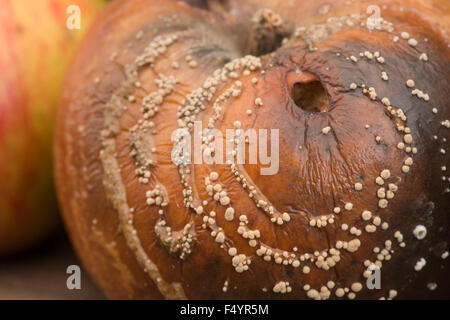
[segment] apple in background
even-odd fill
[[[0,0],[0,255],[11,254],[27,248],[49,235],[59,224],[57,205],[53,187],[52,166],[52,142],[54,115],[66,68],[82,35],[94,18],[102,10],[105,0]],[[72,5],[80,7],[81,29],[68,30],[66,23],[73,12],[67,12],[67,8]]]

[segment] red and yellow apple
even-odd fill
[[[45,237],[58,226],[58,212],[53,188],[52,167],[52,140],[54,115],[66,68],[79,40],[84,32],[103,6],[105,0],[0,0],[0,255],[15,253],[32,245]],[[75,4],[80,10],[81,29],[69,30],[66,23],[73,13],[66,8]]]

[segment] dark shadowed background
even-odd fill
[[[38,247],[33,248],[29,251],[17,256],[5,258],[0,258],[0,299],[105,299],[103,295],[95,286],[87,273],[82,268],[81,273],[81,290],[69,290],[66,285],[67,278],[71,275],[66,274],[66,270],[69,265],[81,265],[72,248],[66,235],[62,232],[54,236]]]

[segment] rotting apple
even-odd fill
[[[55,140],[55,169],[58,195],[70,238],[84,266],[109,299],[449,299],[450,192],[446,167],[450,162],[450,107],[448,94],[450,67],[450,1],[425,0],[191,0],[187,1],[156,0],[115,0],[86,38],[69,70],[58,111]],[[270,134],[270,159],[279,159],[275,170],[262,175],[269,162],[261,161],[261,144],[255,142],[257,135],[279,128],[279,140]],[[381,20],[366,15],[369,7],[383,8]],[[236,135],[222,140],[229,129]],[[259,161],[251,162],[259,147]],[[196,136],[203,143],[195,149]]]
[[[0,255],[15,253],[30,246],[46,236],[58,226],[57,207],[53,189],[52,168],[52,141],[54,113],[66,68],[81,36],[103,6],[104,0],[41,0],[37,1],[17,0],[0,0],[0,182]],[[74,5],[79,7],[80,29],[69,30],[66,23],[73,13],[68,8]]]

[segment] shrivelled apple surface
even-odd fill
[[[449,237],[449,100],[446,91],[450,84],[449,3],[432,1],[306,1],[302,0],[182,1],[113,1],[87,38],[70,70],[58,115],[55,158],[59,199],[73,243],[90,273],[110,298],[222,299],[235,298],[277,299],[376,299],[446,297],[450,294],[448,253]],[[190,163],[185,147],[186,131],[195,145],[197,127],[235,134],[226,141],[229,162]],[[272,161],[239,163],[239,141],[251,146],[250,128],[259,133],[270,131],[267,154],[261,144],[256,149]],[[216,136],[205,131],[200,135],[200,148],[209,159],[222,153]],[[278,142],[280,150],[270,148]]]

